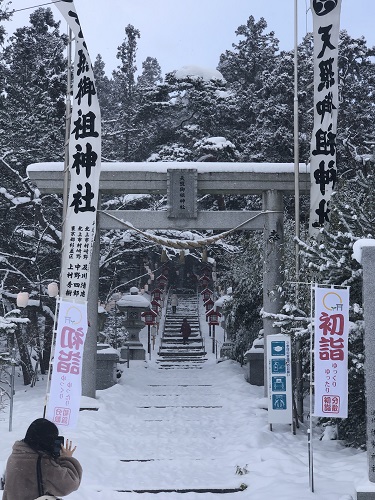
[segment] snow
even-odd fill
[[[366,247],[375,246],[375,239],[371,239],[370,238],[366,239],[360,239],[355,242],[353,246],[353,253],[352,255],[355,260],[359,263],[361,263],[362,257],[362,251],[363,247]]]
[[[314,472],[315,493],[311,492],[309,486],[307,431],[310,424],[307,417],[293,435],[289,425],[274,425],[271,432],[267,419],[267,402],[263,387],[251,385],[244,380],[249,368],[230,360],[217,360],[211,349],[212,341],[208,334],[208,328],[204,321],[204,309],[201,301],[200,316],[208,358],[201,369],[159,369],[157,362],[157,344],[151,354],[151,360],[130,362],[129,369],[126,364],[119,365],[123,373],[117,384],[106,390],[97,391],[97,399],[83,397],[77,429],[67,431],[60,427],[60,433],[71,439],[77,447],[75,455],[84,468],[83,479],[80,489],[66,498],[73,500],[113,500],[122,498],[130,500],[206,500],[268,500],[355,500],[357,484],[366,491],[373,491],[375,486],[368,482],[366,453],[345,447],[338,441],[327,440],[329,429],[321,441],[322,431],[313,426]],[[35,388],[22,386],[21,379],[17,377],[12,432],[8,432],[8,409],[0,413],[0,474],[4,470],[6,461],[15,440],[23,438],[30,421],[42,416],[46,384],[45,377],[40,376]],[[228,494],[187,492],[182,495],[175,492],[156,494],[134,491],[159,489],[164,490],[212,488],[239,488],[242,483],[248,486],[245,491]],[[147,350],[147,326],[141,331],[140,338]],[[216,338],[221,344],[224,340],[222,328],[217,326]]]
[[[105,163],[101,163],[101,172],[125,171],[134,172],[151,172],[166,173],[170,169],[190,168],[195,170],[199,173],[211,173],[219,171],[224,172],[239,172],[262,173],[294,173],[294,164],[290,163],[253,163],[231,162],[183,162],[174,161],[170,162],[131,162],[125,163],[121,162]],[[53,172],[63,171],[64,165],[62,162],[45,162],[30,164],[27,168],[27,172],[38,172],[42,171]],[[299,167],[299,173],[310,173],[310,166],[300,162]]]
[[[174,76],[179,80],[187,78],[194,80],[201,79],[207,82],[211,80],[220,80],[225,84],[225,80],[222,75],[218,70],[210,68],[193,65],[186,65],[174,72]]]

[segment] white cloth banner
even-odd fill
[[[313,14],[314,54],[314,126],[312,135],[310,168],[311,174],[310,223],[310,236],[316,236],[321,228],[330,220],[330,210],[329,205],[331,196],[337,180],[336,151],[337,116],[339,103],[338,94],[338,49],[340,22],[341,0],[331,0],[326,2],[319,0],[311,0],[311,10]]]
[[[60,290],[60,296],[84,302],[87,298],[90,274],[90,264],[96,229],[96,222],[101,164],[101,118],[91,61],[89,56],[73,1],[61,0],[56,5],[65,18],[75,37],[75,58],[73,68],[73,96],[71,126],[69,146],[69,156],[70,186],[66,219],[65,219]]]
[[[314,416],[330,417],[346,418],[348,410],[348,343],[349,321],[349,289],[315,287],[315,309],[314,332],[314,386],[315,390],[314,407]]]
[[[46,417],[60,427],[69,428],[73,428],[77,423],[81,399],[81,383],[82,361],[84,346],[87,330],[87,309],[86,304],[74,303],[60,300],[59,305],[59,309],[55,347],[53,363],[52,376]]]

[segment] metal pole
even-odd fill
[[[296,240],[300,238],[300,222],[299,177],[299,123],[298,110],[299,106],[298,97],[298,0],[295,0],[294,25],[294,153],[295,207],[295,234]],[[297,415],[303,423],[303,389],[302,366],[301,350],[302,346],[300,341],[296,341],[297,356],[296,363],[296,397]],[[295,277],[296,285],[295,292],[296,296],[295,299],[297,307],[299,302],[299,283],[300,267],[299,244],[297,240],[295,243]]]
[[[149,323],[148,328],[148,348],[149,358],[151,361],[151,326]]]
[[[64,170],[63,197],[63,206],[62,239],[64,245],[64,235],[65,223],[68,201],[69,172],[69,146],[70,136],[71,114],[71,92],[72,78],[71,71],[72,49],[72,32],[69,27],[68,34],[67,59],[67,83],[66,106],[66,114],[65,119],[66,123],[65,136],[65,147]]]
[[[14,393],[15,373],[15,358],[16,350],[14,346],[12,349],[12,353],[11,366],[12,364],[11,373],[11,377],[10,398],[10,404],[9,423],[9,432],[13,431],[12,430],[13,411]]]
[[[298,104],[298,13],[297,6],[298,0],[295,0],[294,38],[294,162],[295,184],[295,232],[296,238],[300,238],[300,217],[299,194],[299,139],[298,135],[299,133]],[[299,269],[299,245],[296,241],[295,251],[296,279],[296,289],[298,293]]]
[[[310,427],[308,432],[309,434],[309,450],[308,448],[309,456],[309,479],[311,492],[314,492],[314,482],[313,459],[313,444],[312,440],[313,436],[313,427],[312,423],[313,417],[313,362],[313,336],[314,332],[313,313],[313,285],[311,282],[310,299],[310,308],[311,326],[310,349]]]
[[[56,297],[55,308],[54,320],[52,336],[51,343],[51,347],[49,363],[48,369],[47,382],[45,399],[44,404],[43,415],[43,419],[44,417],[45,419],[47,406],[49,395],[50,384],[52,368],[52,360],[54,353],[55,338],[56,334],[57,326],[57,321],[59,301],[59,297]]]
[[[215,353],[215,325],[213,325],[212,328],[212,353]]]

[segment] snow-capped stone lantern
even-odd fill
[[[151,303],[143,295],[139,294],[139,289],[133,286],[130,290],[130,294],[123,295],[117,302],[117,308],[126,314],[126,318],[124,324],[129,334],[129,340],[125,343],[125,347],[121,349],[121,358],[126,359],[129,354],[129,359],[136,360],[145,360],[145,351],[142,344],[139,339],[139,334],[145,323],[142,320],[142,313],[151,310]]]

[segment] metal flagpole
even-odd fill
[[[298,135],[299,131],[298,108],[298,11],[297,4],[298,0],[295,0],[294,38],[294,161],[295,183],[295,234],[298,239],[300,236],[300,217],[299,194],[299,139]],[[299,280],[299,245],[296,241],[296,284]]]
[[[71,72],[72,50],[72,30],[68,27],[67,63],[67,84],[66,101],[65,124],[66,124],[65,137],[64,174],[63,191],[62,229],[62,248],[64,244],[65,224],[68,201],[69,166],[69,143],[70,133],[71,111],[71,89],[72,79]],[[51,348],[48,371],[47,383],[43,415],[45,419],[49,394],[52,368],[52,363],[54,352],[54,347],[56,335],[57,321],[59,301],[59,297],[56,297],[54,320],[51,344]]]
[[[71,71],[72,49],[72,31],[69,27],[68,32],[67,63],[67,83],[66,106],[66,115],[65,119],[66,123],[65,138],[65,147],[64,170],[63,197],[62,231],[62,246],[64,243],[65,222],[67,209],[68,200],[69,166],[69,143],[70,135],[71,113],[71,88],[72,80]]]
[[[295,291],[296,297],[295,299],[297,307],[299,302],[299,280],[300,268],[299,245],[298,240],[300,237],[300,221],[299,166],[299,123],[298,110],[299,106],[298,95],[298,0],[295,0],[294,13],[294,170],[295,192],[295,235],[296,239],[295,244],[295,278],[296,286]],[[296,364],[296,402],[297,416],[303,423],[303,382],[301,352],[301,340],[297,339],[296,344],[296,351],[297,355]]]
[[[310,298],[310,311],[311,323],[310,346],[310,427],[308,430],[308,442],[309,464],[309,481],[311,492],[314,492],[314,483],[313,460],[313,428],[312,424],[313,414],[313,383],[314,385],[313,376],[313,346],[314,330],[313,307],[313,291],[316,286],[311,283]]]

